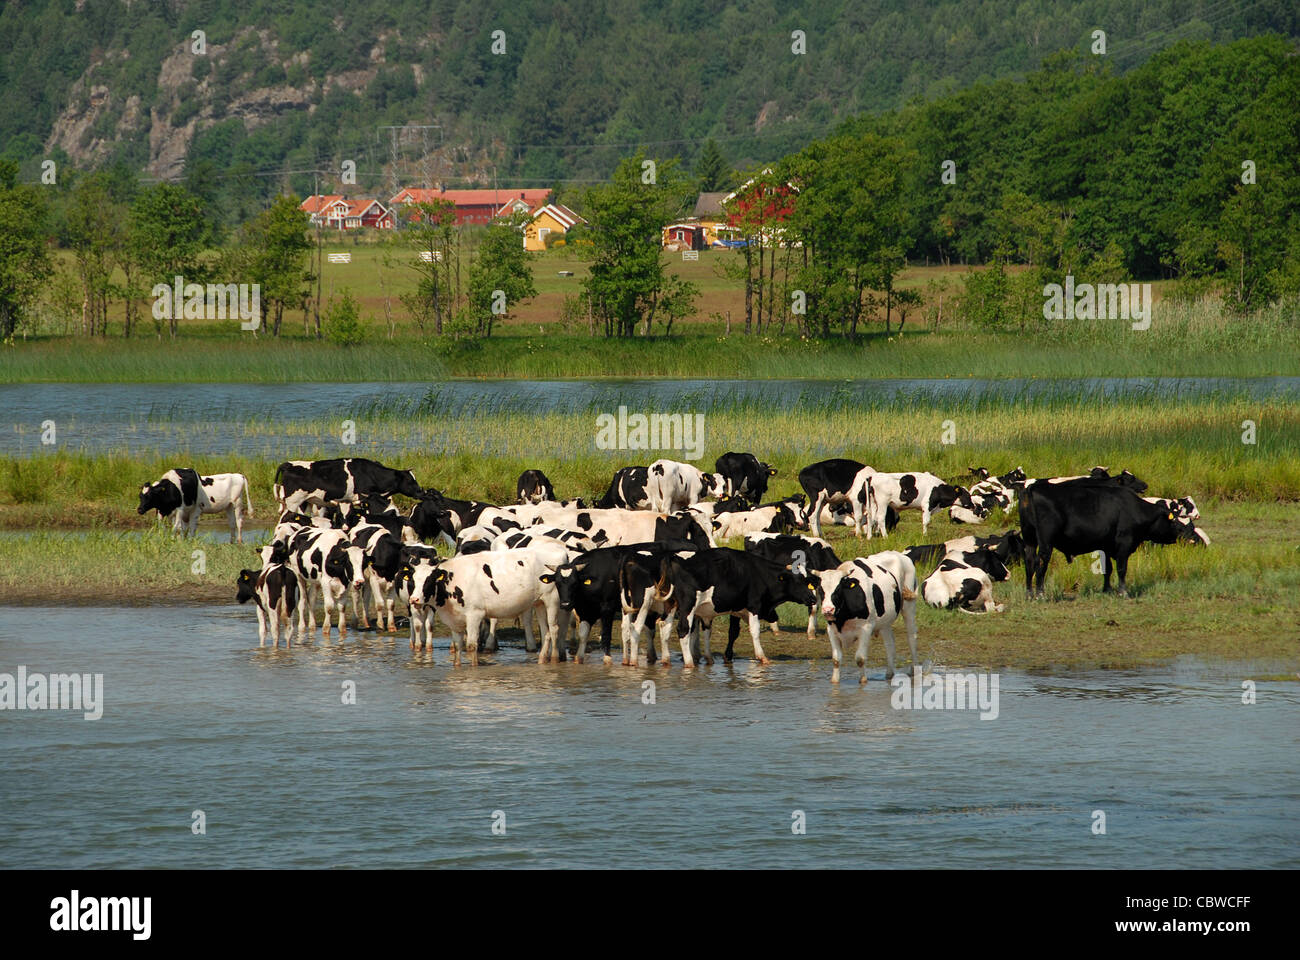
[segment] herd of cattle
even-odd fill
[[[239,572],[237,600],[256,604],[260,640],[291,643],[296,612],[299,640],[316,635],[318,596],[328,639],[334,616],[344,637],[349,606],[364,630],[371,627],[365,591],[370,588],[377,628],[396,631],[395,603],[408,606],[411,647],[429,647],[437,619],[452,632],[452,659],[459,665],[462,649],[477,666],[480,638],[495,651],[497,622],[521,620],[528,652],[538,649],[539,663],[565,659],[569,626],[576,620],[576,661],[583,662],[591,629],[599,625],[603,658],[609,664],[613,622],[620,620],[624,664],[637,664],[648,627],[660,641],[646,644],[645,660],[670,665],[670,637],[676,633],[684,666],[712,662],[709,639],[713,618],[730,616],[725,659],[729,661],[744,617],[757,661],[767,663],[760,636],[764,624],[777,633],[778,606],[793,603],[808,609],[807,636],[814,638],[818,614],[824,617],[837,681],[844,642],[857,642],[855,661],[865,671],[869,640],[879,634],[885,645],[889,676],[894,675],[894,624],[901,615],[913,663],[918,665],[915,603],[984,614],[1005,609],[993,599],[993,584],[1009,579],[1009,566],[1024,562],[1027,594],[1039,597],[1053,550],[1072,558],[1099,550],[1105,558],[1103,589],[1109,591],[1113,566],[1124,596],[1129,557],[1142,542],[1208,544],[1193,499],[1142,497],[1147,485],[1127,470],[1114,476],[1099,466],[1086,475],[1030,479],[1020,467],[998,477],[974,467],[968,488],[924,472],[886,473],[847,458],[821,461],[799,471],[803,493],[764,503],[773,469],[749,453],[727,453],[716,461],[714,474],[671,459],[621,468],[596,503],[558,499],[551,481],[539,470],[526,470],[517,481],[517,502],[506,506],[455,498],[421,486],[412,473],[360,458],[284,462],[276,471],[273,489],[281,511],[268,544],[258,549],[262,566]],[[202,513],[227,512],[233,542],[242,542],[244,519],[252,513],[246,477],[176,468],[141,488],[138,512],[172,516],[175,530],[192,534]],[[901,510],[920,510],[923,534],[933,514],[946,508],[953,522],[980,524],[1015,499],[1021,528],[986,537],[970,536],[842,561],[822,535],[822,525],[848,524],[858,536],[887,535],[898,523]],[[392,502],[396,495],[415,501],[404,514]],[[743,550],[719,547],[717,543],[743,537]],[[541,620],[541,644],[535,642],[533,614]],[[438,540],[453,548],[450,557],[436,550]],[[918,583],[917,566],[935,568]]]

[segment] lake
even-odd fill
[[[867,687],[829,684],[830,663],[788,660],[763,668],[745,661],[698,670],[526,664],[521,647],[505,645],[492,666],[452,669],[445,636],[430,656],[410,652],[405,639],[351,634],[348,641],[259,650],[253,610],[231,606],[184,608],[0,608],[0,670],[103,673],[103,717],[90,722],[68,711],[0,711],[6,766],[0,785],[2,867],[898,867],[1297,868],[1300,858],[1300,685],[1260,680],[1255,705],[1241,704],[1241,681],[1279,667],[1184,660],[1162,668],[1053,674],[1002,673],[998,718],[957,710],[895,710],[880,672]],[[190,832],[195,809],[206,814],[206,835]],[[342,704],[344,681],[355,682],[356,704]],[[1096,809],[1106,813],[1106,834],[1092,833]],[[802,810],[807,833],[792,833],[793,812]],[[655,682],[655,703],[642,702],[645,679]]]
[[[29,456],[52,449],[42,443],[42,423],[55,421],[58,449],[208,454],[281,455],[300,443],[309,449],[320,446],[320,435],[286,429],[250,430],[251,424],[288,425],[301,422],[467,413],[614,410],[622,403],[646,412],[705,411],[745,404],[796,408],[802,406],[833,407],[930,399],[969,405],[985,399],[1028,399],[1067,395],[1099,400],[1118,397],[1191,398],[1223,394],[1264,398],[1300,398],[1300,377],[1234,378],[1169,378],[1015,379],[882,379],[847,381],[795,380],[712,381],[708,380],[464,381],[389,383],[198,384],[29,384],[0,386],[0,455]],[[357,454],[395,452],[409,441],[385,441],[381,431],[371,431],[356,445]]]

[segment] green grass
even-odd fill
[[[567,329],[559,320],[562,298],[578,292],[585,266],[569,254],[553,250],[533,261],[539,297],[523,305],[485,341],[451,341],[417,329],[406,319],[396,296],[401,284],[390,287],[397,325],[392,340],[384,324],[377,251],[357,246],[352,265],[327,265],[324,293],[347,285],[358,298],[368,324],[366,342],[346,348],[304,334],[301,312],[286,317],[281,339],[241,331],[236,322],[183,321],[179,339],[157,338],[147,319],[129,341],[117,336],[101,339],[49,334],[0,346],[0,382],[188,382],[431,381],[449,377],[553,379],[624,377],[751,379],[959,378],[1205,376],[1239,377],[1293,375],[1300,371],[1300,325],[1293,307],[1272,307],[1244,319],[1228,316],[1216,303],[1181,304],[1157,299],[1150,331],[1132,331],[1127,321],[1046,323],[1039,317],[1026,318],[1027,332],[976,331],[952,327],[951,306],[941,329],[928,328],[914,315],[901,335],[886,336],[881,323],[867,325],[859,339],[800,339],[794,326],[768,328],[762,335],[743,335],[743,291],[716,275],[716,252],[696,263],[673,262],[673,270],[698,284],[702,292],[695,317],[679,323],[668,337],[657,324],[651,336],[622,340],[589,335],[583,322]],[[917,287],[936,278],[953,285],[959,269],[916,267],[904,273],[899,285]],[[731,311],[733,331],[710,317]],[[559,278],[558,270],[574,270],[575,277]]]

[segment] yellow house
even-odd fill
[[[578,223],[585,221],[570,209],[561,204],[548,204],[538,209],[524,225],[524,248],[529,251],[545,251],[548,238],[557,235],[562,236]]]

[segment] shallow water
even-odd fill
[[[0,711],[6,770],[0,782],[1,867],[401,866],[884,867],[927,866],[1300,867],[1300,686],[1260,681],[1256,705],[1241,705],[1241,683],[1262,665],[1184,662],[1159,670],[1000,676],[1000,716],[982,721],[976,712],[895,710],[878,668],[865,691],[851,680],[835,688],[826,662],[780,661],[765,669],[743,661],[699,670],[527,664],[522,649],[506,645],[490,667],[452,669],[444,636],[431,656],[411,653],[405,641],[370,634],[276,650],[258,648],[252,610],[226,607],[137,609],[0,608],[0,670],[103,673],[104,717],[86,722],[80,712]],[[195,809],[206,813],[207,835],[190,833]],[[1092,812],[1105,810],[1108,832],[1094,836]],[[356,705],[341,703],[343,681],[356,682]],[[642,703],[642,680],[656,681],[656,703]],[[790,831],[795,810],[806,813],[807,835]],[[504,812],[506,835],[491,833],[494,811]]]
[[[1169,378],[1010,379],[886,379],[851,381],[789,380],[716,381],[712,380],[488,381],[255,384],[30,384],[0,386],[0,454],[28,456],[50,450],[42,442],[42,422],[55,421],[59,448],[92,451],[111,450],[282,455],[297,446],[318,447],[321,437],[277,428],[273,433],[248,433],[248,422],[259,420],[281,425],[307,421],[361,419],[385,409],[394,416],[406,411],[451,415],[466,412],[507,412],[615,410],[621,403],[641,412],[704,411],[741,403],[777,404],[787,409],[803,405],[864,403],[910,397],[927,397],[974,403],[987,398],[1043,397],[1048,395],[1194,397],[1225,393],[1255,397],[1294,397],[1300,401],[1300,377],[1232,378]],[[357,454],[389,452],[405,448],[410,440],[386,440],[381,429],[358,438]]]

